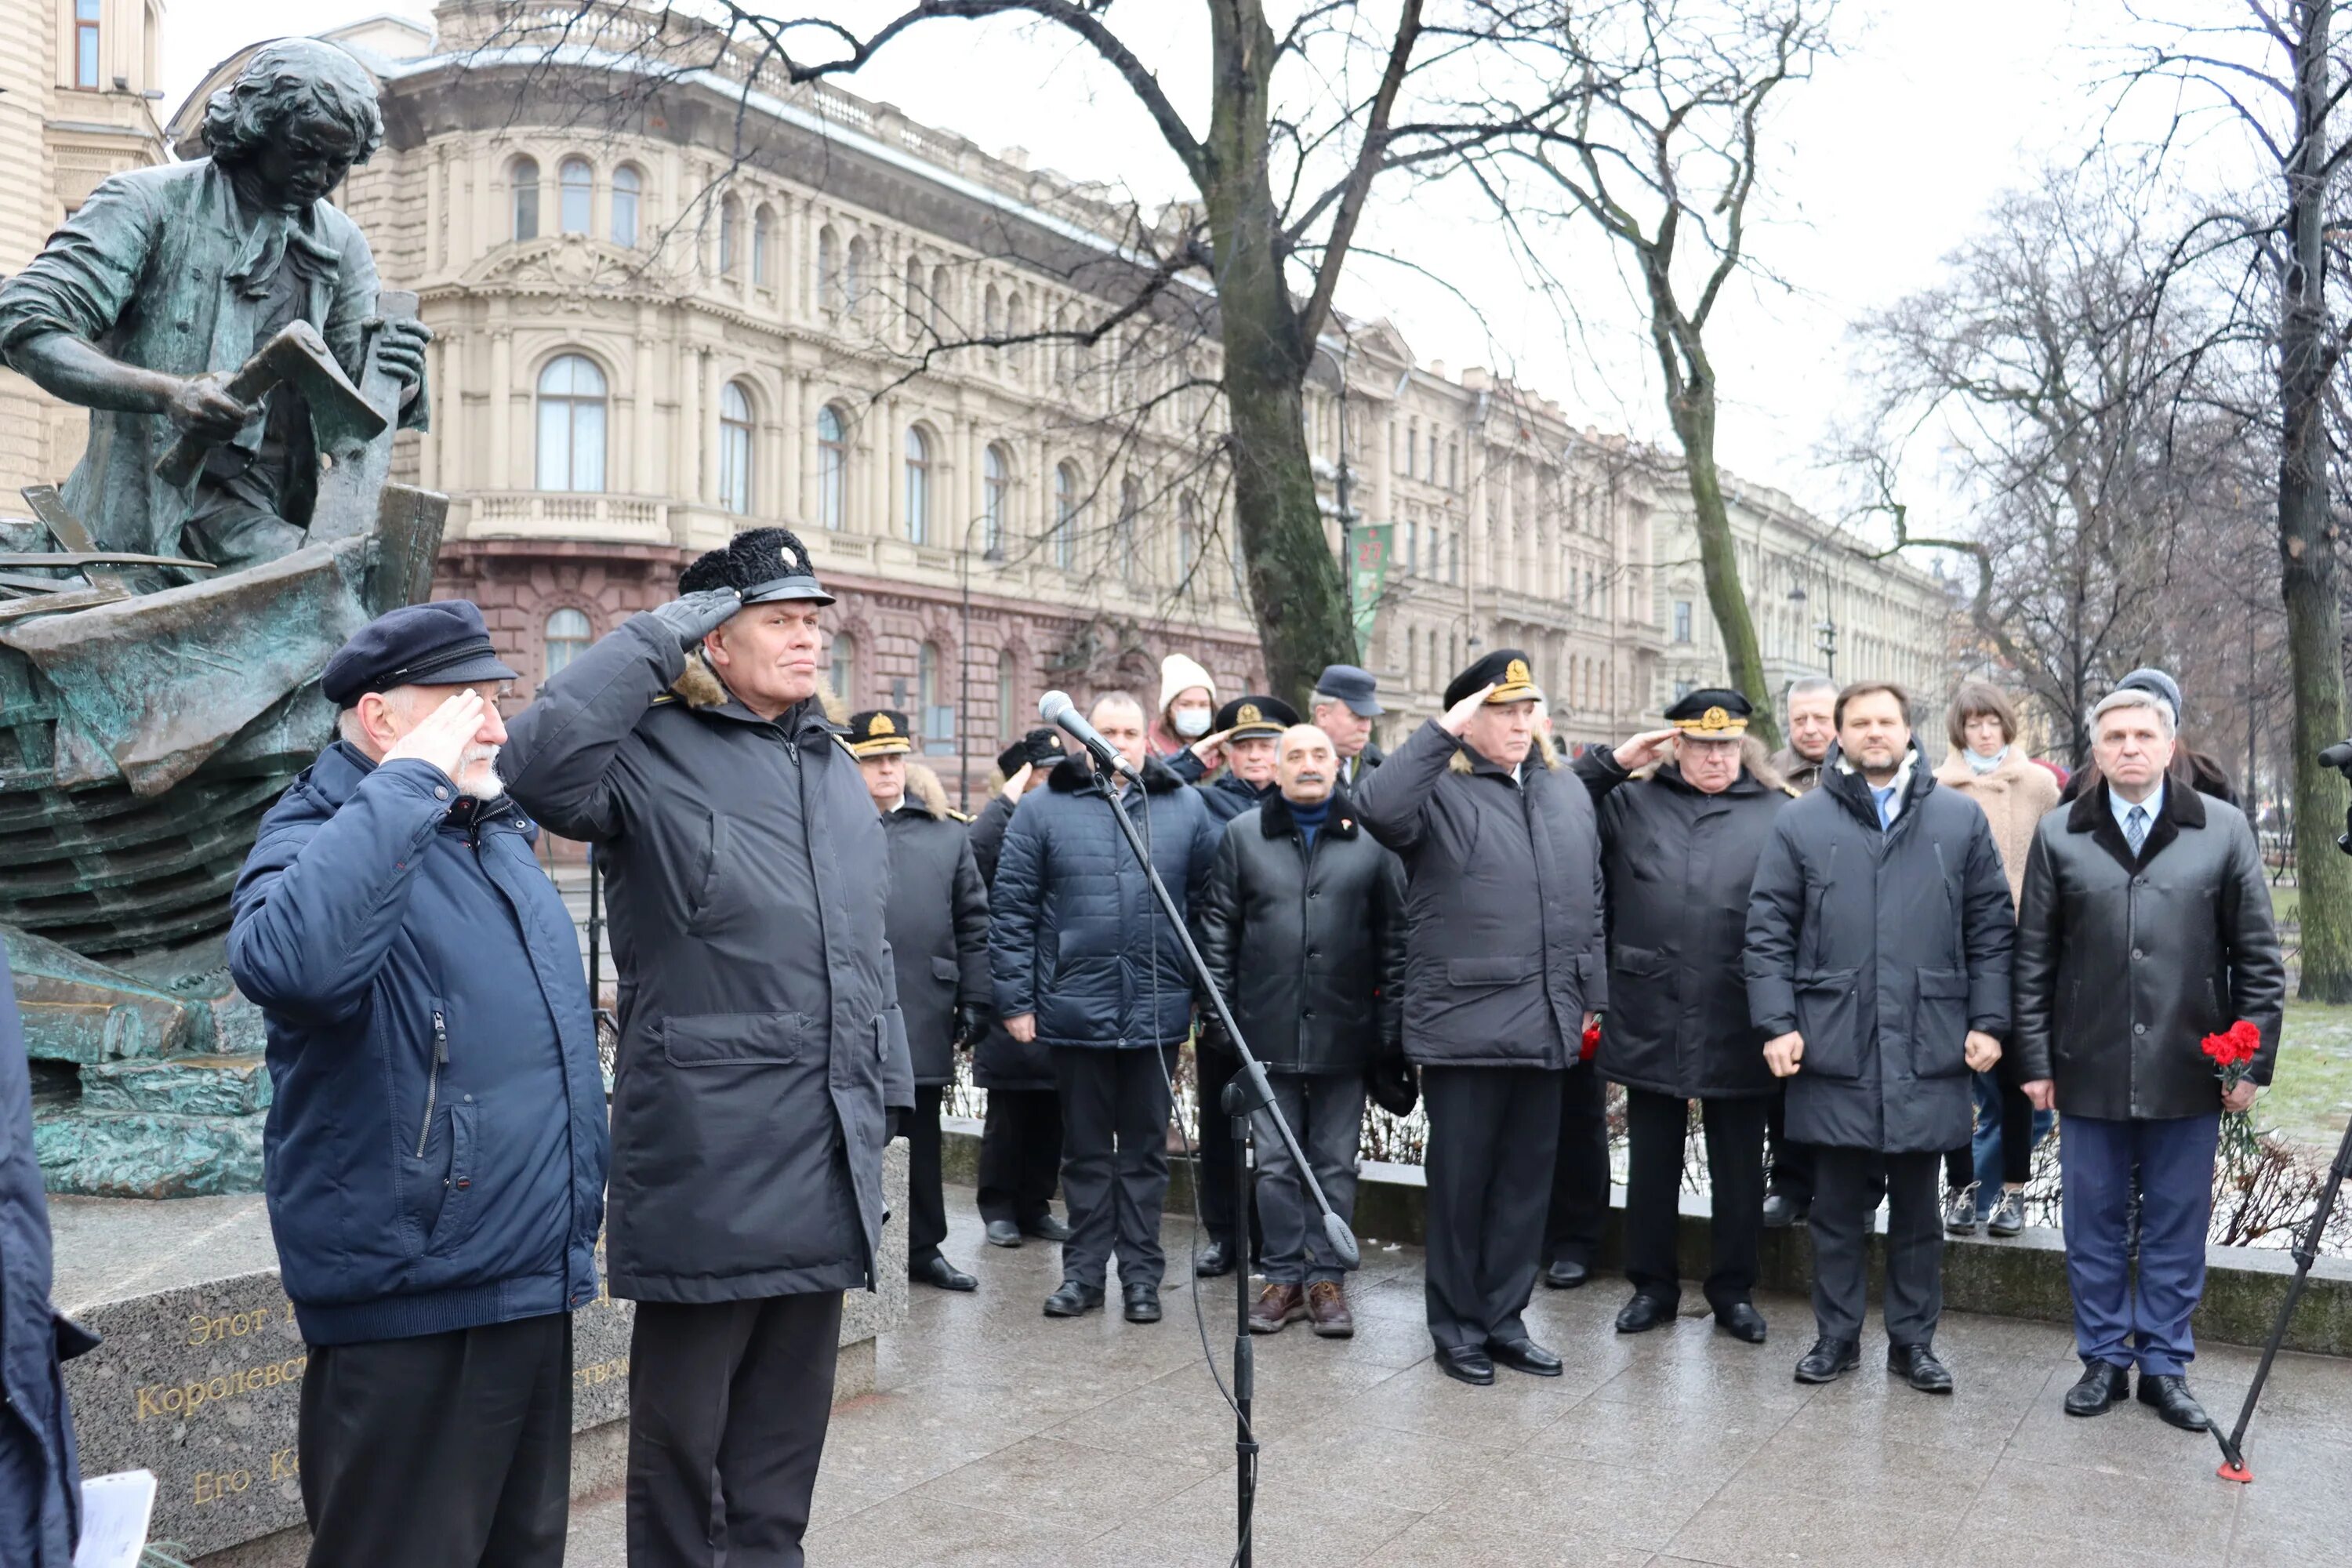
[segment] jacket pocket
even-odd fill
[[[956,959],[935,956],[930,961],[931,973],[934,979],[952,984],[960,982],[961,974],[961,965]]]
[[[739,1013],[670,1016],[662,1022],[664,1057],[670,1065],[684,1068],[736,1065],[786,1065],[800,1059],[811,1022],[803,1016],[789,1013]]]
[[[1507,956],[1457,957],[1447,961],[1445,970],[1448,983],[1455,986],[1471,987],[1493,987],[1517,984],[1528,976],[1531,966],[1527,959]]]
[[[700,860],[699,874],[692,884],[694,889],[688,917],[689,925],[699,922],[712,909],[728,857],[728,833],[726,818],[713,812],[709,817]]]
[[[1965,971],[1920,968],[1916,973],[1916,994],[1911,1040],[1911,1056],[1914,1076],[1922,1079],[1954,1077],[1967,1072],[1965,1043],[1968,1031],[1967,1010],[1969,984]]]
[[[1800,1071],[1819,1078],[1852,1079],[1861,1077],[1861,1020],[1856,982],[1858,969],[1843,969],[1797,974],[1794,981],[1799,1030],[1804,1044]]]
[[[471,1189],[477,1167],[478,1121],[478,1107],[469,1102],[449,1106],[447,1118],[451,1152],[440,1211],[425,1245],[426,1254],[445,1257],[462,1245],[473,1231],[476,1214]]]

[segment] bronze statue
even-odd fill
[[[400,424],[423,428],[424,325],[376,315],[377,270],[364,237],[325,196],[380,146],[383,132],[373,79],[348,52],[315,39],[282,39],[262,47],[231,85],[211,97],[204,123],[207,158],[127,173],[103,182],[27,267],[0,286],[0,359],[55,395],[92,409],[88,451],[63,489],[66,510],[85,521],[100,549],[194,557],[229,569],[278,558],[302,544],[319,486],[317,409],[298,375],[245,401],[230,377],[296,321],[314,327],[342,373],[360,376],[373,337],[380,365],[403,384]],[[164,460],[184,437],[210,447],[194,466]]]

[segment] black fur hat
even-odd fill
[[[679,593],[686,594],[713,588],[734,587],[741,594],[746,605],[788,600],[811,601],[827,605],[836,601],[817,582],[805,545],[790,529],[772,527],[749,530],[734,536],[728,544],[700,555],[680,574]]]

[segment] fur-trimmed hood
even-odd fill
[[[900,809],[917,808],[940,820],[969,820],[950,808],[943,785],[934,770],[928,765],[909,759],[905,769],[905,795]]]

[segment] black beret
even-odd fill
[[[520,677],[498,657],[479,609],[471,602],[457,599],[404,606],[381,616],[359,631],[328,660],[320,679],[321,693],[338,709],[352,707],[363,695],[405,685],[493,684]]]
[[[811,601],[826,605],[836,601],[819,584],[804,544],[792,531],[775,526],[749,530],[734,536],[728,544],[699,556],[679,574],[680,595],[715,588],[733,587],[741,594],[745,605],[791,600]]]
[[[1051,766],[1063,759],[1065,750],[1059,730],[1041,726],[1029,731],[1024,737],[1001,752],[996,758],[999,770],[1008,778],[1025,764],[1040,767]]]
[[[1442,703],[1449,710],[1489,683],[1496,689],[1486,700],[1489,705],[1531,700],[1541,701],[1544,694],[1533,680],[1527,654],[1517,648],[1500,648],[1488,653],[1457,675],[1445,689]]]
[[[854,713],[849,720],[847,748],[858,759],[907,752],[912,750],[908,718],[903,711],[875,710]]]
[[[1754,708],[1741,693],[1729,689],[1697,689],[1686,694],[1665,710],[1664,717],[1678,729],[1699,737],[1734,738],[1745,734]]]
[[[1229,731],[1228,740],[1276,736],[1301,721],[1295,709],[1276,697],[1262,694],[1245,694],[1230,700],[1217,710],[1212,727],[1214,731]]]

